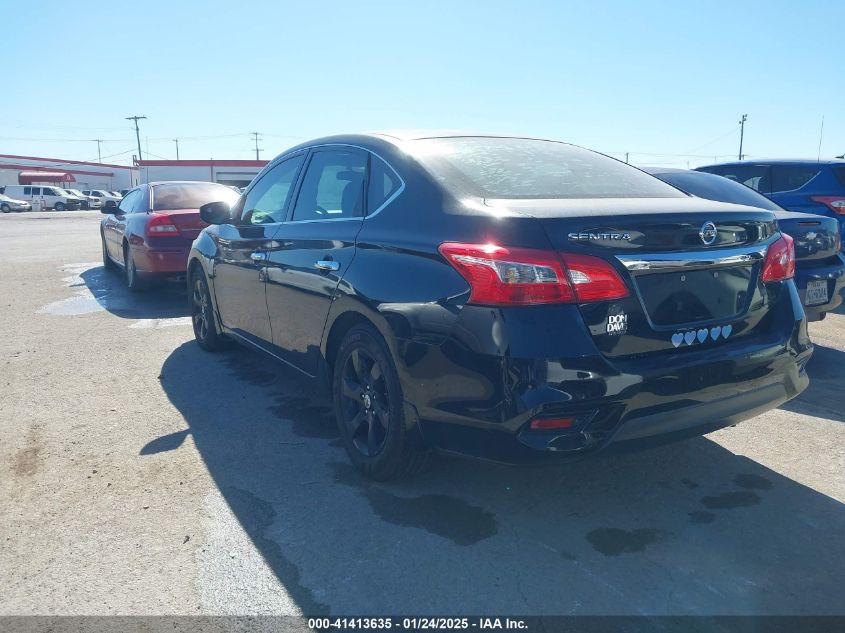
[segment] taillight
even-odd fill
[[[582,255],[564,254],[542,250],[506,247],[490,244],[443,243],[439,248],[440,253],[451,263],[471,286],[470,303],[486,305],[522,305],[585,302],[617,299],[628,295],[628,289],[611,265],[600,258]]]
[[[840,195],[841,196],[812,196],[811,200],[825,205],[833,212],[840,215],[845,215],[845,197]]]
[[[767,251],[763,266],[761,278],[763,282],[780,281],[792,278],[795,272],[795,259],[793,239],[788,234],[781,234],[781,238],[770,245]]]
[[[148,237],[157,236],[179,236],[179,230],[172,221],[169,215],[165,214],[154,214],[149,217],[146,229],[146,234]]]

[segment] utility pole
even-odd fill
[[[140,161],[143,158],[141,152],[141,148],[139,130],[138,121],[147,118],[146,116],[134,116],[130,117],[126,117],[126,120],[130,120],[134,121],[135,125],[136,136],[139,158]]]
[[[254,137],[255,145],[255,159],[259,161],[259,152],[264,150],[258,148],[259,134],[259,132],[253,132],[250,134]]]
[[[177,138],[173,138],[175,139],[171,139],[174,141],[176,149],[176,159],[178,162],[179,158],[179,139]]]
[[[625,155],[625,163],[628,164],[629,162],[629,152],[626,152]]]
[[[739,160],[743,160],[743,152],[744,126],[747,119],[747,114],[743,114],[741,119],[739,122],[741,126],[741,131],[739,151]]]
[[[98,153],[98,163],[102,163],[101,156],[101,143],[104,140],[100,139],[93,139],[93,141],[97,143]]]

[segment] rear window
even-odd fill
[[[207,203],[221,201],[233,205],[238,199],[238,194],[228,187],[211,183],[173,183],[153,186],[153,211],[161,211],[183,209],[196,209]]]
[[[841,167],[834,167],[832,170],[839,184],[845,187],[845,166]]]
[[[784,192],[799,189],[809,182],[819,172],[818,168],[802,166],[784,165],[773,165],[771,173],[772,182],[771,187],[771,192]]]
[[[409,151],[437,178],[448,188],[468,189],[478,195],[490,198],[608,198],[683,197],[682,193],[657,179],[625,164],[600,154],[574,146],[558,142],[528,139],[477,137],[453,137],[451,138],[422,139],[409,144]]]

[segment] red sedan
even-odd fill
[[[141,185],[129,191],[117,207],[103,208],[101,212],[108,215],[101,222],[101,233],[104,268],[109,269],[123,268],[127,285],[133,291],[140,289],[149,280],[185,274],[188,255],[193,241],[206,225],[200,218],[199,207],[209,202],[224,201],[234,207],[239,195],[229,187],[217,183],[184,181],[180,182],[156,182]]]

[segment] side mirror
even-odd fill
[[[216,225],[229,223],[231,219],[231,208],[229,204],[225,202],[219,201],[205,204],[201,206],[199,210],[201,219],[207,224]]]

